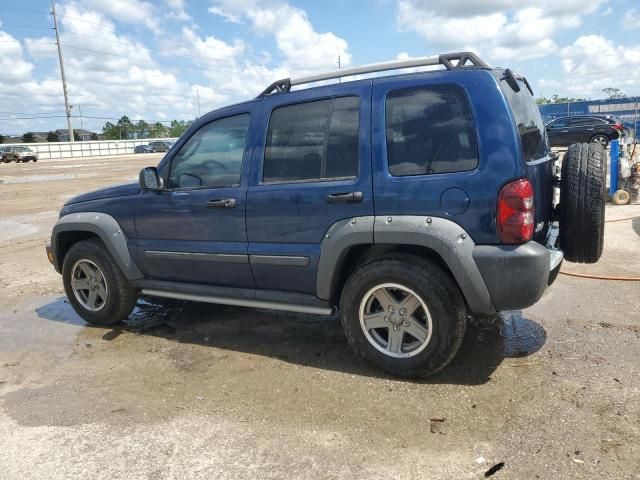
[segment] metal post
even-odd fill
[[[51,1],[52,8],[52,12],[54,24],[54,28],[56,36],[56,43],[58,52],[61,75],[65,105],[66,114],[68,127],[69,141],[74,143],[74,135],[72,126],[71,121],[71,114],[69,102],[63,62],[63,58],[61,48],[57,23],[57,19],[55,9],[55,4],[54,0]]]
[[[337,64],[339,71],[341,68],[341,58],[339,54]],[[338,83],[341,83],[341,78],[338,78]]]
[[[84,135],[83,118],[81,109],[81,105],[78,105],[79,112],[81,125],[81,130],[80,137],[81,141],[84,141]]]
[[[610,145],[610,188],[609,192],[612,197],[618,189],[619,165],[620,148],[618,139],[614,139],[616,140],[611,140]]]
[[[201,116],[200,103],[199,91],[197,87],[196,88],[197,97],[198,109],[198,117],[200,117]]]

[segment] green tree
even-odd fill
[[[80,130],[75,129],[73,130],[74,134],[74,140],[77,141],[83,141],[84,139]]]
[[[135,134],[136,132],[136,137],[139,138],[148,138],[149,134],[149,126],[147,122],[143,120],[140,120],[135,124],[134,129]]]
[[[168,128],[160,122],[155,122],[150,128],[150,129],[149,133],[151,138],[160,138],[167,137],[168,135]]]
[[[108,140],[115,140],[120,138],[119,135],[119,131],[120,133],[119,127],[110,122],[106,122],[102,129],[103,137],[104,138]]]
[[[4,143],[5,139],[6,138],[2,135],[0,135],[0,144]]]
[[[170,124],[169,131],[168,133],[170,137],[178,137],[182,135],[186,130],[193,123],[192,121],[176,120],[172,120]]]
[[[551,98],[541,97],[537,98],[535,102],[539,105],[550,104],[565,103],[569,103],[583,101],[587,100],[583,98],[562,97],[557,94],[552,94]]]
[[[22,142],[25,143],[35,143],[36,141],[34,134],[31,132],[26,132],[22,137]]]
[[[47,141],[50,142],[60,142],[58,134],[54,131],[49,131],[47,135]]]
[[[130,120],[128,116],[124,115],[118,120],[117,125],[119,129],[121,139],[127,139],[133,136],[134,126]]]
[[[626,96],[627,95],[618,88],[607,87],[602,89],[602,92],[606,94],[609,100],[610,99],[614,99],[625,98]]]

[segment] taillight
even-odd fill
[[[534,226],[533,188],[528,180],[524,179],[520,179],[505,185],[501,190],[499,196],[497,210],[497,228],[500,239],[503,243],[512,244],[522,243],[531,240],[533,234]]]
[[[620,122],[613,124],[612,127],[613,128],[617,130],[621,131],[623,130],[623,126]]]

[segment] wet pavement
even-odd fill
[[[42,182],[38,190],[31,190],[31,184],[0,185],[0,220],[33,226],[36,230],[8,237],[11,224],[0,229],[0,328],[0,478],[407,478],[481,479],[488,472],[495,479],[640,478],[640,287],[638,283],[606,282],[560,276],[538,305],[526,310],[503,313],[491,323],[470,327],[459,355],[442,373],[421,382],[392,379],[361,360],[348,346],[337,318],[143,298],[128,321],[109,328],[88,327],[73,311],[62,293],[60,278],[47,263],[42,246],[64,197],[96,186],[85,186],[82,179]],[[614,237],[623,247],[640,251],[640,235],[631,220],[607,225],[607,249],[603,263],[593,266],[613,274],[623,267],[638,274],[637,261],[609,248]],[[144,163],[132,157],[110,161],[99,176],[105,185],[131,177]],[[627,208],[610,212],[609,218],[640,215],[640,209]],[[48,174],[44,171],[13,172],[7,175]]]

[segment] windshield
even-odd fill
[[[544,124],[538,107],[533,96],[522,78],[517,78],[517,83],[520,87],[518,93],[511,87],[504,77],[502,71],[494,71],[501,89],[509,104],[517,126],[521,141],[522,149],[525,161],[534,161],[547,156],[549,151],[548,141]]]

